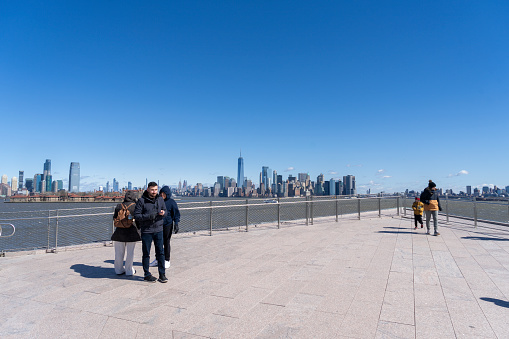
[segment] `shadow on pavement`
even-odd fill
[[[489,298],[485,297],[481,297],[480,299],[485,301],[492,302],[496,305],[499,306],[506,308],[509,308],[509,302],[499,299]]]
[[[142,264],[141,262],[140,262],[133,262],[133,266],[140,266],[141,268]],[[106,260],[103,262],[108,263],[113,265],[114,264],[114,260]]]
[[[105,278],[118,279],[122,279],[126,277],[125,275],[119,275],[115,274],[114,268],[107,268],[99,266],[94,266],[82,264],[73,264],[70,268],[74,270],[77,274],[78,272],[82,277],[89,278]]]
[[[474,236],[465,236],[467,237],[462,237],[462,239],[475,240],[483,240],[500,241],[509,241],[509,239],[507,238],[488,237]]]
[[[417,234],[420,232],[408,231],[378,231],[378,233],[395,234],[401,233],[404,234]]]

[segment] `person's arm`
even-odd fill
[[[153,220],[156,216],[156,214],[143,213],[143,202],[140,198],[136,204],[134,215],[134,218],[139,221]]]
[[[173,202],[173,221],[178,224],[180,221],[180,214],[178,206],[176,202],[174,200]]]
[[[438,195],[437,193],[437,201],[439,209],[439,211],[442,211],[442,209]]]

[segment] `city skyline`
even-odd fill
[[[3,143],[0,173],[19,178],[20,170],[26,179],[40,172],[45,159],[52,159],[51,176],[68,184],[69,163],[80,161],[80,190],[91,190],[115,178],[124,186],[129,181],[135,186],[143,186],[146,178],[174,186],[183,177],[191,184],[213,184],[219,175],[237,178],[239,148],[244,158],[244,176],[258,184],[260,168],[265,165],[280,175],[307,173],[315,179],[322,172],[327,180],[355,174],[358,192],[401,192],[407,189],[422,189],[431,178],[440,187],[463,191],[465,186],[505,186],[509,161],[500,149],[507,141],[509,95],[509,22],[509,2],[409,2],[349,1],[235,2],[169,2],[156,0],[148,5],[93,1],[84,6],[78,2],[5,2],[0,13],[0,44],[4,47],[0,67],[0,111],[7,127],[20,120],[27,122],[1,131]],[[126,155],[116,143],[132,128]],[[147,140],[152,139],[156,147],[148,153]],[[242,120],[242,128],[230,123]]]

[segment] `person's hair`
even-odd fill
[[[152,181],[153,182],[149,182],[147,187],[149,188],[154,186],[158,186],[157,183]]]

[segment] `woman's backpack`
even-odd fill
[[[133,203],[129,204],[131,205],[125,206],[122,202],[121,204],[121,208],[118,213],[116,218],[114,218],[114,226],[120,228],[130,228],[133,224],[134,219],[133,218],[130,214],[129,210],[127,209],[131,206],[135,204]]]

